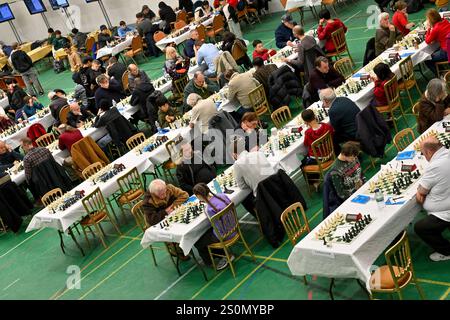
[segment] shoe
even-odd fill
[[[228,262],[226,257],[225,257],[220,260],[219,261],[216,266],[216,270],[219,271],[224,269],[228,266]],[[234,255],[231,255],[230,261],[232,262],[235,258]]]
[[[446,256],[441,254],[437,252],[433,252],[429,257],[432,261],[436,262],[450,260],[450,255]]]

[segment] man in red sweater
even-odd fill
[[[265,48],[261,40],[254,40],[252,44],[254,49],[253,54],[253,59],[259,57],[264,60],[262,61],[267,61],[269,58],[270,57],[276,54],[276,51],[272,49],[269,49],[271,50]]]
[[[79,141],[79,140],[83,139],[81,132],[77,129],[65,124],[61,124],[58,128],[59,133],[60,131],[59,142],[59,148],[62,150],[67,150],[71,152],[72,145]],[[78,180],[78,176],[76,172],[75,165],[71,156],[64,159],[63,165],[65,169],[72,181]]]
[[[323,49],[328,53],[332,53],[336,51],[335,45],[334,45],[331,34],[339,29],[339,28],[343,28],[344,32],[347,32],[347,28],[341,20],[337,18],[331,20],[331,15],[328,9],[323,9],[319,14],[320,19],[319,24],[317,31],[319,40],[324,40],[325,44]]]
[[[437,71],[435,65],[436,62],[447,61],[448,57],[447,52],[447,36],[450,32],[450,23],[445,19],[441,18],[439,12],[434,9],[429,9],[426,14],[427,19],[425,25],[427,29],[425,39],[425,41],[428,45],[437,41],[440,45],[439,49],[432,54],[432,60],[426,60],[425,63],[430,70],[437,76]]]

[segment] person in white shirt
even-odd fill
[[[430,255],[431,261],[441,261],[450,260],[450,241],[442,236],[443,232],[450,227],[450,162],[449,151],[442,146],[436,137],[427,137],[421,144],[421,150],[429,164],[420,181],[416,196],[417,201],[429,215],[416,223],[414,227],[417,235],[436,252]]]

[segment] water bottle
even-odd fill
[[[377,203],[377,205],[379,209],[383,209],[385,207],[384,196],[381,190],[377,188],[375,191],[375,199]]]
[[[222,192],[222,190],[220,185],[216,179],[215,178],[213,182],[216,193],[217,194],[223,193]]]
[[[276,129],[275,127],[271,129],[272,148],[272,150],[277,151],[279,150],[279,145],[278,134],[277,127]]]
[[[158,121],[155,121],[155,125],[157,129],[158,133],[160,133],[162,128],[161,129],[160,125]]]

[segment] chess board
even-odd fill
[[[314,239],[318,241],[323,241],[324,245],[328,246],[332,243],[351,244],[367,227],[374,220],[369,213],[369,215],[351,215],[355,217],[359,216],[359,220],[352,221],[348,219],[349,215],[341,213],[335,213],[323,223],[321,228],[314,235]]]
[[[395,195],[401,195],[408,190],[410,186],[414,184],[420,177],[421,173],[418,169],[412,172],[402,172],[392,169],[386,169],[382,171],[377,175],[376,180],[369,183],[369,192],[374,194],[376,189],[380,189],[384,193]]]
[[[121,172],[125,170],[127,168],[122,164],[109,164],[101,170],[94,175],[89,178],[89,182],[90,180],[94,185],[98,183],[104,183],[116,176]]]
[[[234,170],[226,170],[225,172],[216,177],[216,180],[223,191],[224,191],[231,188],[232,189],[237,188],[237,182],[235,179],[234,174]]]
[[[418,142],[414,145],[414,149],[419,152],[421,151],[421,145],[424,140],[432,136],[436,137],[441,144],[447,149],[450,149],[450,132],[439,132],[436,130],[430,130],[428,133],[424,134],[419,138]]]
[[[136,154],[141,154],[144,152],[150,152],[154,150],[165,143],[165,142],[170,141],[168,137],[164,135],[162,136],[157,136],[155,135],[151,137],[143,141],[143,142],[133,149],[134,150]]]
[[[59,141],[57,140],[51,143],[51,144],[47,146],[47,149],[51,152],[53,152],[59,150]]]
[[[264,152],[266,156],[273,155],[275,150],[278,150],[284,152],[292,145],[297,141],[301,139],[302,136],[300,132],[292,133],[290,130],[286,129],[278,131],[278,132],[276,137],[270,137],[268,142],[263,147]]]
[[[351,94],[355,94],[361,91],[366,87],[372,82],[370,79],[361,80],[357,80],[353,78],[349,78],[345,83],[336,89],[336,95],[339,96],[347,96]]]
[[[65,194],[61,197],[52,202],[51,204],[47,206],[47,211],[51,214],[56,214],[57,212],[61,212],[66,210],[75,204],[85,196],[85,191],[83,190],[81,191],[77,191],[74,193],[67,193]]]
[[[268,59],[271,63],[277,63],[282,62],[282,59],[291,56],[294,52],[294,48],[290,47],[285,47],[279,51],[274,55]]]
[[[42,118],[46,115],[50,113],[50,108],[46,107],[48,108],[45,108],[36,112],[36,117],[38,118]]]
[[[170,123],[169,124],[169,128],[172,129],[177,129],[188,126],[190,122],[190,115],[187,116],[186,114],[182,116],[177,116],[174,122]]]
[[[171,81],[171,79],[166,77],[167,76],[163,76],[153,81],[152,83],[156,90],[160,90],[161,87],[170,81]]]
[[[9,136],[14,134],[27,126],[27,122],[25,121],[23,122],[10,127],[2,132],[0,135],[0,138],[5,138]]]
[[[91,120],[86,121],[82,127],[83,130],[86,130],[93,127],[94,123],[94,119],[89,119]]]
[[[161,222],[159,224],[160,229],[168,229],[173,224],[189,224],[202,214],[206,214],[206,207],[203,203],[197,202],[190,202],[182,205],[177,208]]]
[[[322,107],[316,106],[312,106],[308,108],[308,109],[313,111],[318,121],[321,122],[325,120],[329,115],[328,113],[328,109]],[[305,125],[300,113],[296,118],[297,125],[301,126]]]
[[[24,170],[23,162],[21,160],[20,162],[16,164],[11,168],[7,169],[6,172],[11,176],[17,174],[22,171]]]

